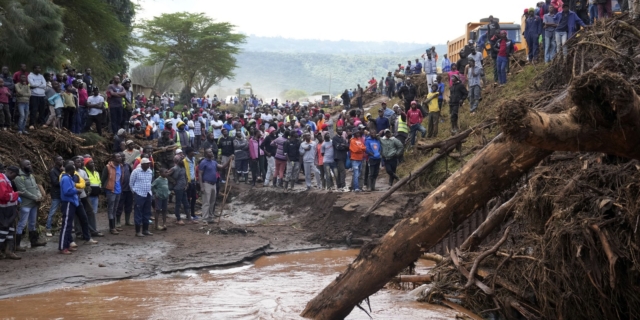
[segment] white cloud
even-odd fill
[[[205,0],[138,0],[141,9],[138,13],[138,19],[149,19],[160,14],[184,11],[206,13],[215,20],[229,22],[237,26],[237,31],[242,33],[268,37],[279,36],[287,38],[304,39],[368,41],[391,41],[442,44],[463,34],[467,22],[477,21],[481,18],[493,15],[503,21],[513,21],[518,24],[524,8],[535,6],[537,0],[510,0],[494,1],[462,0],[436,1],[432,0],[422,1],[413,0],[397,1],[380,0],[376,1],[332,0],[315,1],[299,0],[255,0],[233,1]]]

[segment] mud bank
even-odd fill
[[[44,292],[63,287],[76,287],[84,285],[126,279],[143,279],[163,274],[187,270],[230,266],[253,260],[261,256],[276,253],[345,246],[348,238],[352,246],[357,246],[384,233],[423,196],[398,194],[380,208],[366,221],[360,220],[360,216],[380,193],[334,193],[322,191],[304,192],[302,185],[297,185],[293,193],[285,193],[278,189],[254,187],[238,183],[233,189],[220,225],[191,224],[183,226],[174,225],[175,217],[170,214],[167,221],[168,231],[154,231],[154,237],[135,238],[133,227],[123,227],[124,231],[117,235],[111,235],[104,229],[105,237],[97,238],[99,245],[84,245],[82,241],[78,241],[78,250],[69,256],[57,254],[58,236],[47,238],[48,246],[31,249],[19,254],[23,260],[16,261],[0,260],[0,276],[4,280],[0,292],[0,299],[34,293]],[[99,227],[104,228],[108,225],[104,210],[99,211]]]

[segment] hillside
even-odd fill
[[[319,91],[328,92],[331,86],[331,92],[335,94],[347,88],[354,88],[359,82],[363,87],[372,75],[378,79],[401,63],[419,58],[426,48],[432,46],[427,44],[383,42],[376,43],[364,42],[340,41],[299,40],[276,38],[251,37],[245,46],[244,51],[237,56],[239,68],[235,70],[236,76],[234,80],[224,81],[221,85],[222,89],[216,87],[210,91],[223,94],[247,82],[251,83],[257,94],[263,97],[275,97],[285,90],[298,89],[311,93]],[[444,45],[439,45],[435,49],[442,55],[446,50]]]

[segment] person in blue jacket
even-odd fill
[[[69,247],[73,241],[72,233],[73,223],[76,211],[80,204],[78,194],[79,192],[76,188],[73,178],[75,171],[75,166],[70,163],[65,166],[65,170],[60,179],[60,191],[62,214],[62,224],[60,233],[59,248],[61,254],[69,255],[74,248]]]
[[[562,47],[564,56],[567,57],[567,49],[564,45],[566,42],[576,31],[575,29],[577,24],[584,28],[586,25],[577,15],[575,12],[569,10],[569,3],[564,3],[562,7],[563,8],[562,12],[556,14],[554,20],[557,26],[555,32],[556,48],[559,52],[560,47]]]
[[[535,11],[532,7],[528,12],[527,17],[525,21],[525,30],[523,34],[526,40],[528,48],[528,61],[533,64],[538,54],[538,49],[539,39],[542,32],[542,21],[538,15],[535,15]]]
[[[366,150],[365,151],[369,158],[368,162],[369,168],[368,186],[370,191],[376,191],[375,188],[376,182],[379,172],[381,161],[381,144],[377,136],[377,132],[371,131],[369,136],[366,138],[365,143]]]

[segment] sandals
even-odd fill
[[[178,225],[183,226],[185,225],[183,221],[179,220],[181,221],[178,221],[174,224]]]

